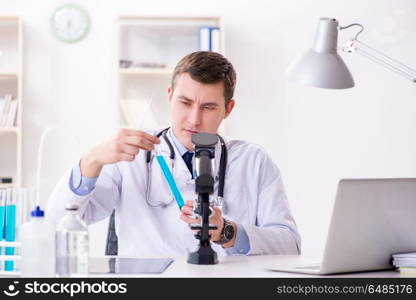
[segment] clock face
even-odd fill
[[[54,34],[57,38],[65,42],[75,42],[80,40],[85,37],[89,30],[90,22],[88,14],[81,7],[74,5],[67,5],[57,9],[52,16],[51,21],[51,27]]]

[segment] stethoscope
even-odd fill
[[[219,171],[219,180],[217,196],[215,205],[222,205],[224,192],[225,179],[227,159],[227,149],[224,140],[221,136],[217,134],[221,145],[221,151]],[[165,207],[176,200],[172,199],[170,203],[158,204],[156,205],[149,202],[149,197],[151,186],[151,171],[152,151],[146,151],[147,176],[146,197],[146,202],[149,206],[154,207]],[[156,134],[156,137],[160,138],[161,136],[169,147],[172,173],[174,168],[175,153],[174,149],[171,143],[166,135],[170,127],[169,127],[162,130]]]

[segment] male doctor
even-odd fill
[[[121,129],[112,137],[91,149],[59,182],[50,197],[47,209],[50,220],[57,223],[63,215],[67,203],[77,203],[84,222],[90,224],[108,217],[115,208],[115,221],[118,240],[118,255],[132,257],[185,255],[196,249],[198,242],[188,224],[201,222],[192,216],[193,200],[197,198],[195,191],[195,182],[191,175],[194,146],[191,141],[192,134],[201,132],[216,133],[222,121],[229,116],[235,105],[233,95],[236,82],[236,73],[231,63],[219,53],[199,51],[185,56],[176,66],[168,92],[168,100],[170,107],[171,127],[165,135],[174,147],[175,157],[172,163],[168,159],[168,165],[173,164],[172,172],[186,203],[180,211],[174,200],[160,168],[155,159],[146,164],[146,152],[156,148],[169,154],[169,147],[164,139],[155,137],[157,132],[144,132],[139,130]],[[241,140],[235,140],[224,138],[228,154],[226,169],[223,206],[214,208],[215,212],[209,221],[218,228],[210,231],[213,249],[220,255],[300,254],[300,238],[295,222],[289,209],[279,169],[261,147]],[[215,198],[218,188],[218,176],[221,148],[218,142],[215,153]]]

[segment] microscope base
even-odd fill
[[[201,247],[195,252],[189,253],[188,256],[187,262],[191,264],[197,264],[208,265],[217,264],[218,262],[217,253],[212,249],[210,245],[208,245],[208,247],[199,246]]]

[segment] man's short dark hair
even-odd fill
[[[206,84],[214,84],[219,82],[223,82],[224,90],[225,105],[227,106],[229,102],[233,97],[236,81],[236,73],[231,63],[222,55],[216,52],[202,51],[198,51],[187,55],[180,60],[176,66],[172,77],[171,86],[172,90],[174,90],[178,76],[185,73],[189,74],[193,80]]]

